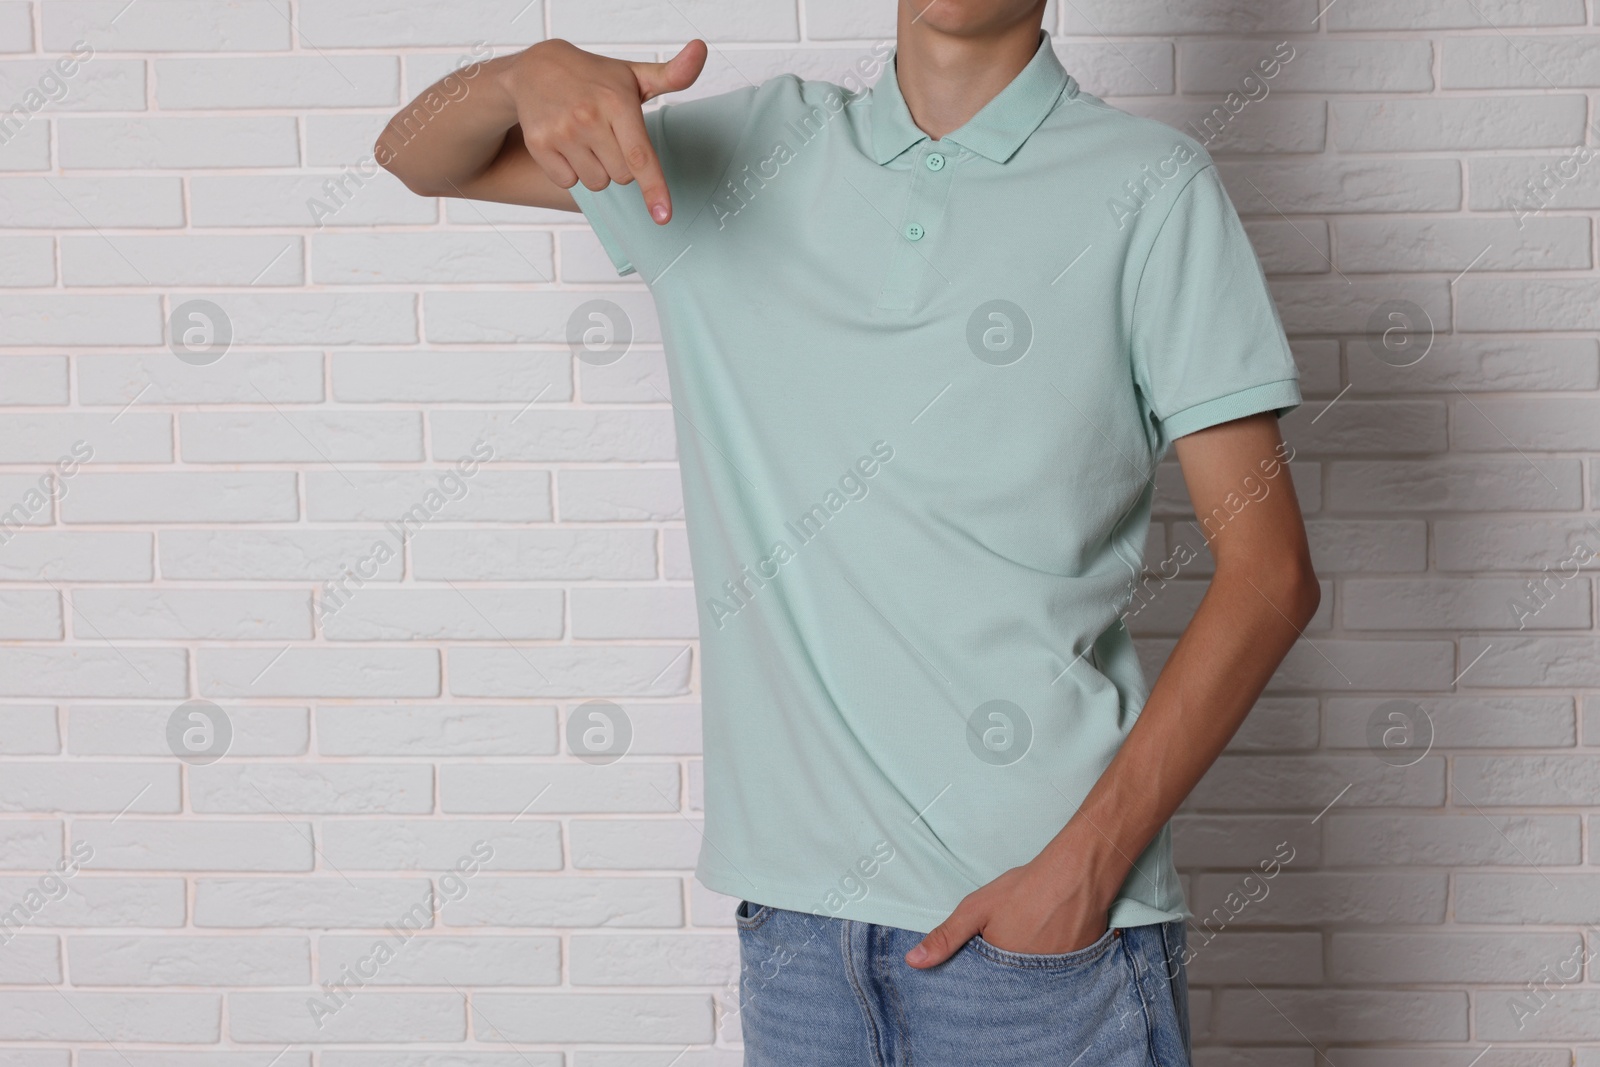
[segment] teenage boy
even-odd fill
[[[1276,418],[1300,403],[1296,370],[1259,266],[1207,152],[1192,138],[1104,105],[1062,68],[1041,25],[1045,0],[899,0],[897,45],[870,93],[791,76],[643,113],[643,102],[694,83],[708,51],[694,40],[668,63],[624,63],[553,41],[485,63],[437,115],[408,107],[380,137],[377,157],[415,192],[583,211],[619,274],[638,274],[653,292],[665,344],[701,633],[705,820],[698,878],[740,901],[743,1039],[750,1067],[1188,1064],[1183,901],[1166,823],[1237,729],[1320,601]],[[1189,531],[1176,531],[1156,578],[1142,576],[1156,462],[1173,447],[1216,566],[1208,589],[1152,688],[1146,686],[1125,621],[1201,565]]]

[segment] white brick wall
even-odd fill
[[[0,500],[0,602],[0,909],[27,921],[0,949],[0,1067],[729,1067],[739,1061],[731,906],[688,878],[699,843],[695,624],[658,327],[644,288],[615,278],[580,216],[417,198],[369,166],[371,140],[393,109],[481,44],[500,54],[553,34],[626,57],[663,57],[692,34],[716,45],[701,92],[788,70],[834,78],[893,28],[892,0],[454,0],[0,0],[0,108],[43,102],[0,148]],[[1192,907],[1216,935],[1193,933],[1192,1004],[1201,1067],[1599,1066],[1600,928],[1600,649],[1591,556],[1600,546],[1600,282],[1592,217],[1600,205],[1600,81],[1600,12],[1590,0],[1076,0],[1049,9],[1063,59],[1090,91],[1176,125],[1200,120],[1282,39],[1297,50],[1269,90],[1228,122],[1212,147],[1269,272],[1300,361],[1309,402],[1284,423],[1326,593],[1323,611],[1175,828]],[[599,295],[625,306],[638,338],[628,358],[604,368],[575,361],[562,342],[569,313]],[[1375,357],[1374,312],[1399,299],[1426,311],[1436,334],[1422,363]],[[178,308],[197,299],[224,309],[232,347],[201,366],[168,350]],[[1199,599],[1203,562],[1138,616],[1153,671]],[[633,736],[624,760],[579,760],[587,697],[624,704]],[[221,706],[232,741],[220,761],[173,744],[168,721],[190,699]],[[318,1022],[306,1005],[385,938],[404,944],[374,978]],[[1194,537],[1176,468],[1162,471],[1151,562]],[[1432,730],[1427,752],[1374,752],[1391,701]],[[495,457],[434,501],[443,477],[482,440]],[[1245,881],[1285,841],[1294,857],[1272,881]],[[433,516],[402,543],[389,524],[419,503]],[[67,78],[49,72],[81,40],[94,50]]]

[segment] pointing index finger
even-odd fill
[[[633,178],[638,182],[647,208],[654,221],[663,225],[671,219],[671,200],[659,159],[647,133],[642,108],[626,108],[615,118],[613,128],[625,162]]]

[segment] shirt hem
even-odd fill
[[[1251,387],[1189,407],[1161,420],[1166,436],[1170,440],[1219,424],[1270,410],[1280,417],[1295,409],[1301,402],[1297,379],[1290,378]]]
[[[926,934],[945,921],[950,913],[872,896],[870,889],[867,896],[831,911],[823,907],[813,893],[784,884],[775,884],[765,879],[759,888],[754,887],[748,878],[702,866],[696,872],[696,878],[708,889],[755,905],[903,929]],[[1109,928],[1127,928],[1192,918],[1192,914],[1181,902],[1176,909],[1162,909],[1124,896],[1116,900],[1110,908],[1108,922]]]
[[[636,269],[627,255],[623,252],[621,243],[603,220],[596,193],[580,182],[569,190],[616,270],[621,277],[636,273]]]

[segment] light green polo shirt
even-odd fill
[[[1015,80],[960,129],[935,142],[913,124],[891,64],[869,94],[787,75],[712,98],[665,105],[646,116],[675,204],[671,224],[652,223],[636,184],[572,191],[621,274],[639,273],[655,295],[668,363],[701,636],[705,823],[697,875],[708,888],[756,902],[927,932],[969,892],[1034,857],[1071,817],[1136,720],[1149,690],[1121,616],[1134,596],[1148,526],[1153,471],[1172,439],[1235,418],[1298,405],[1297,372],[1259,265],[1206,151],[1187,135],[1114,109],[1078,87],[1043,36],[1036,55]],[[1165,828],[1139,858],[1109,916],[1116,927],[1188,916]]]

